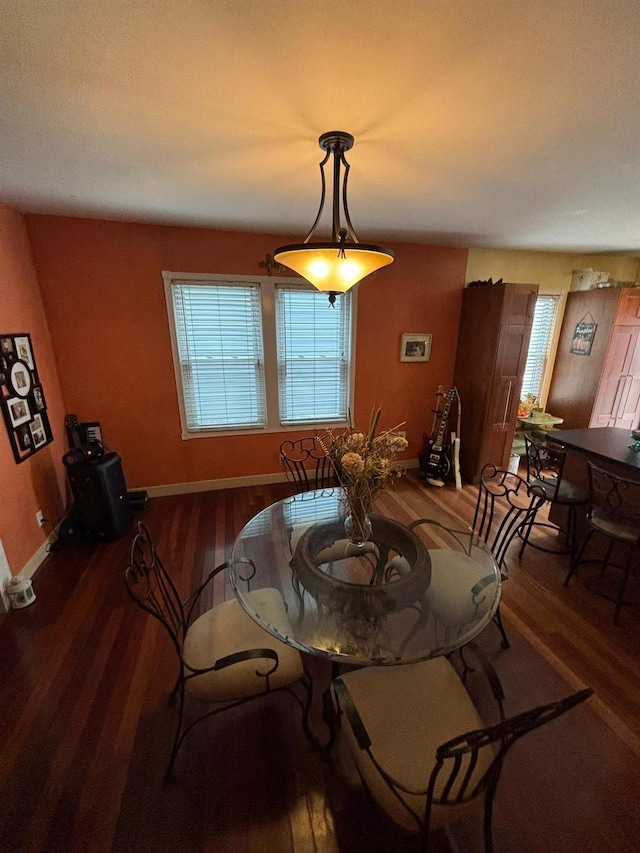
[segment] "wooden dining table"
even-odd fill
[[[470,529],[425,496],[425,522],[412,530],[395,519],[373,515],[371,539],[359,547],[345,537],[342,489],[302,492],[266,507],[247,523],[235,540],[227,571],[234,592],[245,611],[269,633],[299,650],[337,664],[364,665],[393,665],[414,662],[448,653],[470,641],[490,622],[498,606],[501,590],[500,571],[488,546]],[[247,593],[266,588],[279,591],[289,619],[285,626],[272,623],[254,603],[260,598]]]

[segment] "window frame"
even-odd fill
[[[347,426],[347,419],[323,422],[309,421],[284,425],[280,424],[275,296],[276,285],[296,286],[312,292],[319,292],[302,278],[177,272],[162,271],[171,347],[182,440],[239,435],[297,432],[313,426],[322,429]],[[173,303],[173,282],[244,284],[257,284],[260,288],[263,344],[266,426],[222,427],[193,431],[189,430],[187,423],[181,364],[179,352]],[[355,391],[355,372],[357,300],[357,287],[350,290],[351,301],[351,334],[350,361],[348,375],[348,409],[353,411]]]

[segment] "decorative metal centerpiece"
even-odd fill
[[[339,611],[353,618],[365,616],[369,619],[406,608],[421,600],[430,584],[431,564],[428,551],[418,537],[404,526],[388,518],[373,515],[371,536],[364,546],[355,545],[345,538],[342,519],[317,524],[308,528],[298,541],[293,558],[293,567],[298,581],[319,605]],[[363,563],[369,570],[363,571]]]

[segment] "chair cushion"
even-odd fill
[[[640,526],[636,526],[631,523],[614,518],[610,516],[601,510],[594,508],[591,514],[591,525],[597,530],[607,536],[630,545],[640,545]]]
[[[341,676],[358,710],[372,742],[371,751],[382,767],[401,784],[411,789],[425,792],[421,794],[401,793],[402,799],[423,818],[426,802],[426,791],[438,747],[458,735],[485,727],[455,669],[444,656],[423,662],[391,667],[374,667],[353,671]],[[372,796],[393,820],[410,831],[420,828],[382,779],[366,752],[359,747],[344,714],[344,728],[359,771]],[[454,807],[433,805],[430,825],[433,830],[483,806],[484,797]],[[485,749],[480,752],[478,764],[473,775],[477,782],[486,771],[493,757],[493,750]],[[436,786],[436,795],[441,791],[447,774],[442,772]]]
[[[474,595],[475,588],[478,584],[478,564],[466,554],[442,549],[429,549],[431,564],[431,582],[425,594],[425,600],[428,608],[435,618],[448,628],[459,628],[478,618],[478,614],[487,610],[493,600],[479,591]],[[489,581],[495,584],[495,578],[492,574]]]
[[[302,659],[298,651],[274,638],[248,615],[236,599],[232,599],[204,613],[188,628],[183,647],[183,657],[188,666],[198,669],[212,666],[218,659],[237,652],[258,648],[268,648],[276,651],[279,658],[278,668],[270,678],[270,688],[275,689],[293,683],[303,675]],[[186,684],[186,691],[189,696],[205,702],[224,702],[262,693],[267,685],[265,679],[256,675],[256,671],[269,671],[275,663],[269,658],[262,660],[258,658],[240,662],[222,669],[190,678]],[[276,589],[266,588],[248,593],[245,597],[266,622],[275,626],[285,636],[292,632],[281,594]]]
[[[554,499],[557,480],[534,479],[532,484],[541,488],[545,493],[546,500],[553,500],[559,504],[579,504],[588,503],[589,499],[588,491],[583,487],[577,485],[563,478],[560,483],[557,494]]]

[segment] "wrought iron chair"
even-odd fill
[[[538,486],[530,486],[522,477],[489,463],[483,467],[480,475],[478,496],[472,526],[474,531],[489,547],[498,565],[503,580],[507,580],[508,572],[505,560],[508,549],[516,534],[533,519],[545,499],[543,491]],[[429,548],[431,562],[431,584],[428,592],[430,606],[437,609],[435,615],[451,629],[460,629],[473,618],[483,599],[481,583],[469,588],[467,597],[460,594],[459,586],[467,584],[468,575],[475,575],[477,570],[470,574],[466,555],[447,548]],[[498,607],[493,618],[501,634],[503,648],[509,648],[509,642]],[[412,531],[422,525],[434,524],[434,520],[423,518],[411,522],[408,526]],[[460,537],[470,533],[461,530],[451,532]],[[486,581],[493,582],[493,576],[489,576]]]
[[[317,436],[308,436],[297,440],[285,440],[281,443],[279,453],[288,480],[296,486],[297,492],[333,487],[338,483],[334,464],[329,454],[328,440]]]
[[[186,601],[182,601],[172,580],[156,551],[148,529],[140,522],[130,550],[130,561],[125,573],[126,589],[135,603],[161,623],[170,636],[178,660],[178,675],[170,700],[179,699],[178,719],[166,774],[167,779],[172,778],[177,756],[185,737],[197,723],[211,716],[276,690],[286,689],[301,706],[303,729],[314,749],[319,745],[309,727],[309,714],[312,698],[312,684],[305,671],[298,651],[274,639],[247,615],[235,598],[206,611],[197,618],[193,618],[202,594],[212,580],[228,566],[227,562],[213,569],[204,582]],[[260,589],[251,593],[271,624],[280,624],[284,636],[291,630],[281,595],[274,589]],[[189,699],[216,706],[184,725],[185,703]],[[246,576],[249,584],[256,567],[248,561]],[[303,699],[292,689],[297,683],[303,687]]]
[[[392,820],[408,831],[421,834],[422,850],[428,851],[430,833],[458,820],[471,812],[484,809],[484,841],[486,853],[493,852],[492,808],[504,760],[512,744],[529,732],[553,720],[589,697],[593,690],[587,688],[555,702],[540,706],[505,720],[502,711],[502,689],[498,678],[488,661],[483,661],[500,713],[500,723],[485,727],[462,681],[446,657],[437,657],[424,662],[397,667],[370,667],[344,674],[334,681],[335,693],[346,724],[343,728],[361,778],[375,801]],[[399,707],[403,710],[402,725],[389,725],[390,720],[397,720]]]
[[[530,484],[540,487],[545,492],[545,498],[549,503],[566,506],[568,514],[566,529],[563,530],[550,522],[537,521],[532,518],[529,524],[521,531],[522,545],[520,551],[521,558],[527,544],[546,552],[572,554],[575,547],[576,517],[579,506],[587,507],[589,495],[586,489],[567,480],[563,475],[566,456],[565,451],[544,442],[537,441],[525,434],[527,479]],[[552,528],[564,534],[567,546],[561,549],[549,548],[530,540],[530,535],[534,527]]]
[[[640,565],[640,483],[616,476],[592,463],[588,463],[590,509],[588,513],[589,528],[586,536],[572,563],[564,582],[565,587],[574,574],[580,577],[578,570],[581,564],[600,564],[599,577],[585,582],[591,590],[615,603],[614,623],[616,625],[622,605],[640,604],[640,600],[630,601],[625,599],[628,581],[632,570]],[[608,541],[604,557],[583,557],[594,533]],[[620,581],[615,592],[608,585],[606,574],[609,567],[620,569],[621,573]],[[627,555],[622,563],[612,563],[611,558],[615,544]]]

